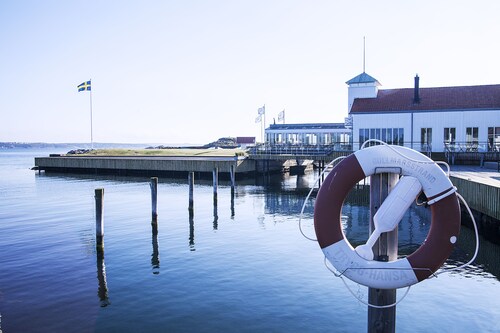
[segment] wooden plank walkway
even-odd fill
[[[235,174],[243,174],[248,173],[252,174],[255,170],[255,162],[239,156],[228,157],[206,156],[195,157],[193,156],[180,156],[176,157],[168,156],[72,156],[64,155],[62,156],[40,157],[35,157],[35,168],[38,170],[44,170],[50,172],[87,173],[110,173],[124,175],[143,174],[150,174],[155,176],[172,173],[182,173],[193,172],[211,174],[216,167],[219,172],[229,173],[233,166]]]
[[[455,186],[458,188],[458,192],[462,195],[472,209],[487,215],[497,220],[500,220],[500,173],[493,169],[482,168],[475,166],[455,166],[451,166],[450,178]]]
[[[496,187],[500,187],[500,173],[493,169],[483,168],[478,166],[456,165],[452,165],[450,175],[454,177],[469,180],[473,182],[477,182],[491,186]]]

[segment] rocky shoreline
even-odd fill
[[[161,145],[153,147],[146,147],[146,149],[207,149],[214,148],[231,149],[238,148],[238,144],[236,142],[236,138],[228,137],[224,138],[220,138],[217,140],[207,144],[198,146],[167,146]]]

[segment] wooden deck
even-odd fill
[[[475,166],[452,166],[450,177],[454,185],[458,188],[458,192],[462,195],[472,209],[489,216],[500,221],[500,173],[493,169],[483,168]]]
[[[39,157],[35,157],[35,169],[50,172],[77,173],[133,175],[171,176],[192,172],[211,175],[215,167],[219,172],[229,174],[232,166],[236,175],[251,174],[255,171],[255,162],[239,156],[229,157],[218,157],[214,156],[202,157],[195,157],[181,156],[177,157],[159,156],[75,156],[61,155],[63,156]]]

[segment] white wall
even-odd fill
[[[456,127],[456,142],[461,143],[466,143],[466,127],[478,127],[479,132],[478,140],[481,145],[487,143],[488,127],[500,126],[500,110],[487,110],[481,111],[477,110],[475,111],[434,112],[418,113],[414,113],[414,142],[420,142],[420,129],[424,127],[428,127],[432,128],[432,143],[433,151],[443,151],[444,147],[443,143],[444,139],[444,128],[451,127]],[[486,149],[486,147],[479,147],[479,149],[483,148]]]
[[[415,149],[420,149],[420,142],[421,128],[432,128],[432,151],[444,151],[444,128],[449,127],[456,127],[456,142],[463,143],[466,141],[466,127],[479,127],[479,143],[487,143],[488,127],[500,127],[500,110],[476,110],[474,111],[431,112],[413,112],[413,140]],[[412,113],[373,113],[369,114],[352,114],[353,120],[353,143],[359,143],[359,128],[404,128],[405,141],[409,142],[411,137],[411,123]],[[355,144],[354,148],[358,149],[359,146]]]
[[[378,92],[378,88],[375,81],[374,83],[356,84],[351,84],[348,88],[348,113],[351,109],[352,105],[355,98],[373,98],[377,97]]]

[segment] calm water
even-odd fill
[[[367,324],[367,308],[352,296],[341,281],[325,268],[321,251],[316,243],[305,239],[298,230],[298,216],[309,185],[313,183],[314,175],[277,177],[238,183],[233,204],[228,183],[220,182],[217,208],[213,206],[211,182],[196,181],[194,218],[189,218],[187,181],[160,179],[158,199],[158,234],[154,234],[151,227],[149,179],[39,174],[31,170],[34,156],[45,156],[58,151],[0,151],[0,329],[3,333],[26,332],[365,332]],[[458,272],[442,274],[412,287],[408,295],[397,307],[397,332],[500,332],[500,247],[482,240],[480,254],[473,266]],[[411,210],[400,225],[400,246],[411,250],[423,240],[428,230],[427,213],[423,210]],[[367,206],[351,202],[344,206],[346,233],[352,243],[363,242],[368,237]],[[104,187],[105,243],[104,257],[98,257],[95,250],[94,188]],[[458,248],[447,266],[453,266],[469,258],[474,248],[473,233],[463,228]],[[312,223],[313,201],[306,208],[304,231],[314,238]],[[354,293],[366,300],[368,289],[350,283]]]

